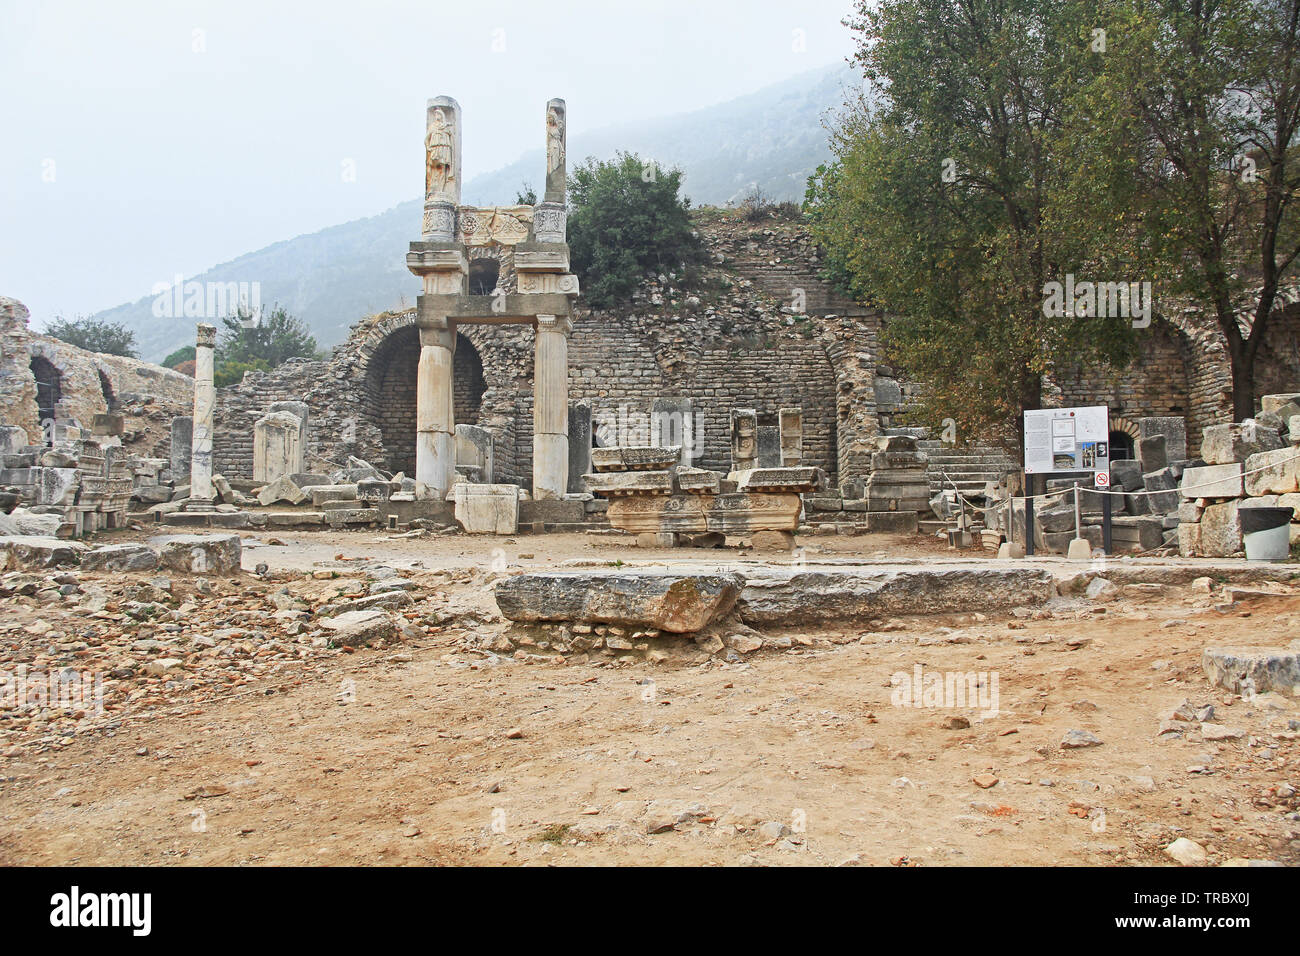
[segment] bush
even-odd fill
[[[683,173],[678,169],[666,170],[623,151],[612,161],[589,159],[575,170],[569,182],[571,202],[568,230],[572,266],[582,280],[584,301],[594,308],[606,308],[629,299],[641,278],[651,272],[674,271],[703,261],[703,246],[690,224],[689,201],[678,198]]]
[[[161,363],[164,367],[179,370],[179,366],[188,362],[193,362],[196,356],[196,348],[192,345],[188,345],[177,350],[167,356]]]
[[[136,354],[134,333],[121,324],[81,317],[74,320],[58,318],[46,329],[46,334],[75,346],[89,351],[134,358]]]

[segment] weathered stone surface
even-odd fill
[[[868,619],[879,616],[978,610],[1045,603],[1055,594],[1050,573],[1035,569],[956,569],[892,571],[849,570],[839,571],[766,569],[748,577],[736,606],[746,624],[781,626]]]
[[[868,532],[874,533],[917,534],[919,527],[919,516],[917,511],[871,511],[866,514],[865,527]]]
[[[1300,696],[1300,649],[1273,649],[1253,647],[1206,648],[1202,656],[1202,667],[1211,683],[1237,693],[1250,690],[1253,682],[1253,693],[1260,694],[1274,691],[1291,696]]]
[[[328,502],[351,501],[357,500],[357,483],[348,483],[346,484],[321,484],[313,485],[308,489],[313,506],[318,507]]]
[[[1288,494],[1300,490],[1300,449],[1287,447],[1251,455],[1245,462],[1244,489],[1245,495],[1256,496],[1271,494]]]
[[[1110,473],[1113,485],[1117,485],[1125,491],[1137,491],[1142,489],[1142,468],[1136,460],[1128,459],[1113,460],[1110,465]]]
[[[302,403],[294,403],[303,406],[303,416],[289,411],[273,411],[259,419],[254,423],[253,476],[255,481],[268,483],[304,470],[306,442],[306,406]]]
[[[506,484],[471,484],[462,482],[453,486],[451,494],[454,502],[456,520],[467,533],[512,534],[517,533],[519,521],[519,490],[517,486]]]
[[[1188,499],[1207,498],[1234,498],[1243,496],[1242,463],[1228,464],[1186,468],[1180,486],[1181,496]]]
[[[495,596],[502,614],[510,620],[525,623],[544,621],[567,621],[655,628],[675,633],[686,633],[700,630],[714,620],[730,612],[744,582],[736,573],[684,574],[646,572],[526,573],[499,580],[495,586]]]
[[[1166,437],[1162,434],[1156,434],[1148,437],[1140,438],[1138,442],[1137,452],[1139,464],[1144,474],[1158,471],[1167,467],[1168,461],[1166,446]]]
[[[1185,419],[1181,416],[1171,416],[1167,417],[1145,417],[1138,420],[1139,438],[1145,439],[1159,435],[1165,438],[1165,450],[1168,462],[1185,460],[1187,456],[1186,433]]]
[[[713,502],[713,496],[701,494],[678,495],[628,496],[611,498],[606,513],[611,527],[635,534],[666,532],[683,533],[701,533],[709,531],[707,513]]]
[[[234,534],[195,535],[158,536],[149,539],[147,544],[158,550],[161,567],[171,570],[201,574],[205,573],[226,574],[239,571],[242,549],[239,536]]]
[[[1258,425],[1253,419],[1247,419],[1243,422],[1209,426],[1204,429],[1201,453],[1202,458],[1208,465],[1227,464],[1244,461],[1251,455],[1284,447],[1278,431]]]
[[[332,527],[336,528],[349,525],[366,524],[372,524],[380,520],[380,514],[379,509],[359,507],[353,508],[339,507],[324,511],[326,522]]]
[[[387,640],[397,635],[397,625],[384,610],[368,609],[346,611],[331,618],[325,618],[320,621],[321,627],[329,632],[333,642],[342,646],[357,646],[373,642]]]
[[[150,571],[158,568],[160,559],[157,552],[143,544],[133,543],[125,543],[102,546],[89,551],[82,556],[81,566],[84,570],[97,571]]]
[[[671,471],[657,471],[639,470],[635,471],[597,473],[583,476],[587,490],[592,493],[604,495],[612,498],[627,495],[671,495],[673,480]],[[603,449],[593,449],[593,457]],[[620,452],[625,449],[607,449]]]
[[[0,515],[0,535],[17,536],[57,537],[64,520],[57,514],[36,513],[22,509],[16,509],[9,515]]]
[[[1242,550],[1241,526],[1238,514],[1239,504],[1236,500],[1207,505],[1200,521],[1200,535],[1198,554],[1207,557],[1229,557]]]
[[[674,491],[684,493],[709,494],[717,494],[720,490],[720,484],[723,477],[720,472],[684,466],[680,466],[673,469],[674,483]]]
[[[680,445],[663,447],[655,446],[621,446],[592,449],[591,456],[592,467],[596,472],[641,471],[658,471],[668,469],[680,462],[682,450]]]
[[[820,468],[810,467],[761,467],[744,473],[739,486],[741,491],[782,492],[808,493],[818,491],[826,486],[826,475]]]
[[[292,505],[298,505],[308,500],[308,495],[291,481],[287,474],[283,474],[262,489],[258,494],[258,501],[265,507],[282,501]]]
[[[82,556],[88,550],[86,546],[78,542],[65,541],[51,537],[27,535],[16,535],[0,538],[0,570],[52,568],[78,565]]]
[[[359,501],[370,503],[387,501],[390,497],[392,492],[391,484],[387,481],[379,479],[364,479],[357,482],[357,497]]]

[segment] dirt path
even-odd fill
[[[1300,821],[1285,785],[1300,786],[1295,702],[1269,695],[1250,704],[1210,689],[1199,667],[1200,650],[1212,643],[1284,645],[1300,631],[1300,597],[1269,599],[1219,612],[1205,596],[1181,589],[1106,606],[1063,607],[1039,618],[994,615],[890,622],[884,629],[797,635],[795,650],[763,653],[743,664],[538,667],[466,652],[456,627],[402,644],[336,655],[318,670],[242,686],[227,700],[197,704],[181,698],[152,719],[125,719],[114,736],[78,736],[67,746],[8,757],[0,768],[0,862],[12,864],[766,864],[1171,864],[1162,848],[1181,835],[1208,847],[1212,863],[1240,857],[1300,863]],[[891,674],[927,671],[996,674],[999,713],[892,705]],[[1193,723],[1182,737],[1155,737],[1162,718],[1183,700],[1216,707],[1214,722],[1244,732],[1240,739],[1206,742]],[[1070,751],[1059,746],[1071,728],[1091,732],[1102,744]],[[279,561],[268,548],[249,550],[245,560],[292,566],[312,554]],[[473,547],[439,556],[440,565],[483,558]],[[404,557],[399,546],[385,546],[383,559],[397,566]],[[520,538],[513,553],[538,554],[533,539]],[[944,729],[953,715],[971,719],[969,729]]]

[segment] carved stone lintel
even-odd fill
[[[521,294],[537,294],[556,293],[576,296],[579,292],[579,283],[577,275],[566,273],[562,274],[519,272],[517,276],[517,291]]]

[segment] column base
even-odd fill
[[[538,500],[562,499],[567,491],[568,471],[568,435],[534,434],[533,481],[533,499]]]

